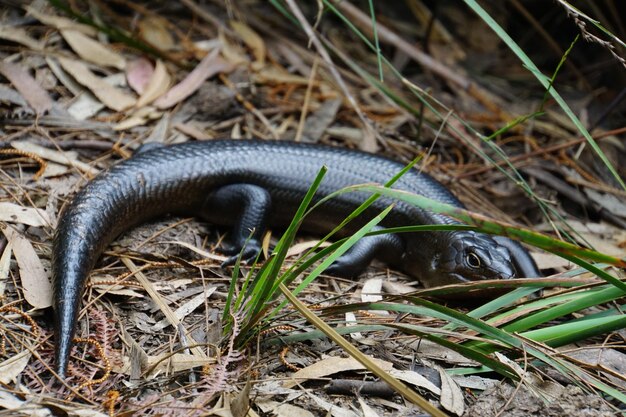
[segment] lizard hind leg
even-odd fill
[[[268,216],[271,209],[271,196],[267,190],[259,186],[251,184],[229,184],[213,190],[206,199],[203,208],[204,213],[216,212],[235,220],[228,241],[222,251],[231,257],[222,264],[226,266],[234,264],[237,258],[242,251],[242,260],[249,261],[255,259],[261,251],[261,239],[266,229]]]

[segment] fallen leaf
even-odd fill
[[[18,65],[4,61],[0,61],[0,73],[8,79],[24,98],[37,114],[42,114],[52,108],[53,102],[49,95],[25,69]]]
[[[316,379],[341,372],[355,370],[364,370],[365,368],[362,364],[352,357],[345,358],[339,357],[328,357],[296,372],[291,376],[291,380],[283,381],[283,388],[290,388],[294,386],[303,381],[311,379]],[[371,360],[385,371],[390,371],[393,367],[393,363],[370,357]]]
[[[258,406],[261,411],[267,415],[272,415],[278,417],[314,417],[315,415],[310,411],[290,404],[277,402],[278,401],[268,401],[262,400],[260,401],[255,401],[254,404]]]
[[[182,305],[174,311],[174,315],[180,320],[182,320],[200,306],[204,304],[207,299],[217,290],[217,287],[210,287],[201,293],[197,295]],[[157,323],[153,326],[152,330],[156,332],[163,330],[171,324],[166,318]]]
[[[96,36],[98,32],[96,28],[85,24],[78,23],[73,20],[63,17],[46,12],[44,13],[31,6],[26,6],[27,12],[36,19],[47,26],[51,26],[57,29],[70,29],[77,30],[89,36]]]
[[[22,235],[6,225],[1,228],[8,241],[12,244],[14,256],[18,265],[25,300],[32,306],[37,309],[49,308],[52,304],[52,284],[41,262],[29,240]]]
[[[126,68],[126,76],[128,84],[137,94],[141,95],[144,91],[151,79],[154,71],[154,67],[150,60],[142,57],[131,61]]]
[[[99,170],[91,166],[76,159],[76,154],[72,152],[62,152],[53,150],[28,142],[21,141],[19,142],[12,142],[11,145],[16,149],[35,154],[43,159],[58,163],[63,165],[72,166],[84,172],[94,176],[99,172]]]
[[[165,109],[173,106],[186,98],[195,92],[207,79],[216,74],[224,72],[229,72],[234,68],[231,64],[219,57],[219,49],[215,49],[204,57],[200,63],[186,77],[153,103],[160,109]]]
[[[169,29],[170,25],[168,20],[160,16],[152,15],[140,20],[138,26],[142,39],[159,50],[164,51],[169,51],[176,48],[176,43]]]
[[[463,392],[453,379],[447,374],[443,368],[438,367],[439,374],[441,379],[441,390],[440,403],[443,408],[450,412],[460,416],[463,414],[465,406]]]
[[[165,93],[170,88],[171,82],[171,78],[165,66],[161,60],[157,60],[154,70],[150,79],[143,92],[137,101],[136,107],[142,107],[152,102]]]
[[[382,300],[382,287],[383,281],[380,277],[366,280],[361,291],[361,302],[377,302]]]
[[[76,53],[84,60],[103,67],[113,67],[122,70],[126,67],[126,61],[123,56],[113,51],[101,43],[79,31],[74,29],[62,29],[61,34],[65,40]]]
[[[0,258],[0,299],[4,298],[4,294],[6,289],[6,284],[8,281],[9,274],[11,261],[12,247],[11,243],[9,241],[5,247],[1,257]]]
[[[246,383],[246,384],[242,390],[230,401],[230,407],[233,417],[246,417],[250,408],[250,398],[251,384],[249,380]]]
[[[137,126],[141,126],[146,124],[150,120],[160,119],[163,113],[162,111],[158,110],[151,106],[147,106],[137,109],[131,113],[129,117],[116,124],[113,128],[116,131],[126,130]]]
[[[238,34],[241,39],[252,52],[255,59],[251,66],[255,70],[259,70],[265,66],[266,58],[266,47],[263,39],[256,32],[243,22],[239,21],[230,21],[230,24],[234,31]]]
[[[359,404],[361,408],[363,417],[379,417],[378,413],[364,401],[362,397],[358,397]]]
[[[441,395],[441,389],[435,385],[425,377],[417,372],[409,370],[400,370],[394,369],[389,372],[389,374],[400,380],[421,388],[426,389],[436,395]]]
[[[13,203],[5,202],[0,202],[0,221],[24,224],[37,227],[50,225],[50,219],[46,211],[41,209],[21,206]]]
[[[109,108],[118,111],[122,111],[131,107],[135,104],[136,100],[124,91],[113,86],[91,72],[87,65],[80,61],[72,59],[58,57],[59,62],[64,69],[73,76],[75,80],[87,88],[104,104]]]
[[[5,26],[0,24],[0,38],[14,42],[25,46],[32,50],[39,51],[44,48],[44,43],[29,36],[26,30],[22,28],[18,27],[11,27]]]
[[[24,99],[17,91],[4,85],[0,85],[0,102],[15,104],[15,105],[23,107],[27,107],[28,103]]]
[[[5,361],[0,363],[0,382],[4,384],[14,383],[26,367],[32,355],[29,350],[24,350],[17,354],[10,357]]]

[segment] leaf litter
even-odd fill
[[[497,219],[547,232],[572,233],[577,241],[624,259],[624,195],[579,140],[574,126],[549,107],[543,119],[493,138],[520,168],[531,165],[525,172],[535,192],[554,210],[549,222],[533,201],[487,161],[495,156],[457,119],[441,121],[432,110],[418,115],[402,103],[421,106],[409,90],[417,85],[439,101],[434,110],[451,108],[485,136],[507,124],[519,108],[534,108],[542,92],[520,88],[528,74],[514,72],[510,55],[494,59],[494,47],[502,45],[477,18],[449,5],[434,13],[420,1],[380,10],[375,27],[368,11],[346,1],[336,4],[373,42],[372,27],[376,28],[384,53],[407,78],[397,78],[376,64],[377,56],[362,45],[356,32],[304,5],[300,5],[327,46],[336,48],[331,61],[321,61],[305,35],[263,2],[198,5],[190,0],[156,10],[148,3],[127,4],[127,12],[101,6],[74,11],[116,29],[106,33],[63,12],[35,1],[24,10],[8,6],[0,24],[0,108],[2,143],[39,156],[53,167],[38,180],[28,158],[1,156],[0,220],[4,237],[0,243],[0,306],[19,306],[34,322],[40,334],[10,309],[1,309],[0,408],[21,414],[51,415],[50,403],[73,415],[115,415],[119,413],[178,415],[405,415],[418,409],[396,397],[326,394],[326,380],[359,382],[372,376],[325,339],[312,337],[292,344],[287,352],[268,332],[244,351],[234,348],[231,336],[221,334],[220,313],[228,294],[229,272],[219,268],[224,257],[216,253],[225,232],[195,220],[181,223],[161,220],[126,233],[99,262],[84,300],[85,326],[78,332],[98,342],[77,346],[66,386],[57,382],[50,371],[53,351],[51,325],[44,312],[52,300],[49,271],[53,217],[67,202],[78,185],[130,154],[146,139],[158,134],[158,141],[170,143],[218,137],[300,138],[309,141],[381,152],[408,163],[421,151],[432,156],[425,165],[430,173],[452,188],[471,208]],[[522,382],[494,384],[494,375],[450,376],[452,369],[477,367],[477,363],[433,342],[386,329],[357,329],[352,342],[452,415],[542,415],[584,415],[580,410],[595,406],[593,415],[604,415],[611,409],[599,396],[571,387],[555,373],[550,401],[538,400],[538,371],[525,371]],[[300,297],[323,308],[344,304],[381,302],[415,285],[377,263],[358,282],[326,277],[313,283]],[[624,148],[620,144],[619,106],[600,96],[581,107],[608,155],[623,175]],[[623,390],[623,352],[592,343],[563,347],[563,355],[598,371]],[[374,315],[357,310],[346,316],[327,316],[336,324],[375,326],[397,320],[416,325],[440,327],[446,323],[426,316]],[[543,272],[565,274],[572,265],[550,254],[536,253]],[[288,316],[274,324],[290,327],[279,338],[311,330],[303,319]],[[316,241],[305,235],[289,254],[296,257],[309,249]],[[114,373],[100,384],[84,385],[103,376],[102,352],[109,360]],[[399,96],[395,102],[375,87],[377,75]],[[368,79],[340,58],[342,51],[373,76]],[[471,36],[448,25],[457,20],[473,22]],[[623,331],[605,334],[605,345],[623,343]],[[492,78],[462,69],[464,61],[475,63]],[[54,75],[56,86],[42,86],[43,73]],[[132,33],[139,42],[131,44],[117,33]],[[431,42],[424,51],[408,38]],[[581,84],[589,83],[580,72],[572,72]],[[17,380],[29,391],[28,397],[18,391]],[[607,310],[603,304],[584,314]],[[225,100],[213,93],[226,90]],[[588,355],[566,353],[578,349]]]

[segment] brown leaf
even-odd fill
[[[141,36],[147,43],[162,51],[168,51],[172,50],[176,47],[176,43],[173,38],[169,29],[170,24],[167,19],[160,16],[149,16],[139,21],[138,25]]]
[[[283,388],[290,388],[297,385],[296,380],[300,383],[309,379],[315,379],[342,372],[356,370],[364,370],[365,368],[362,364],[352,357],[345,358],[337,357],[328,357],[294,373],[291,380],[288,380],[283,383]],[[385,371],[389,371],[393,368],[393,364],[379,359],[371,358],[369,358]]]
[[[3,226],[2,231],[12,246],[14,255],[20,272],[21,282],[25,300],[32,306],[37,309],[49,308],[52,304],[52,284],[41,262],[29,240],[8,226]]]
[[[239,36],[246,45],[251,50],[255,60],[252,64],[252,68],[255,70],[259,70],[265,66],[266,58],[266,47],[264,41],[257,33],[244,23],[239,21],[231,21],[230,24],[233,29]]]
[[[126,67],[126,61],[124,57],[92,38],[79,31],[72,29],[63,29],[61,33],[63,37],[73,50],[84,60],[103,67],[113,67],[122,70]]]
[[[37,114],[42,114],[52,108],[53,102],[48,95],[48,94],[27,71],[18,65],[4,61],[0,63],[0,73],[6,77],[20,93]]]
[[[173,87],[165,94],[153,103],[159,108],[164,109],[171,107],[180,102],[195,92],[202,84],[206,80],[216,74],[223,72],[228,72],[232,70],[233,66],[219,57],[219,49],[214,49],[211,53],[207,54],[199,64],[187,76],[187,77]]]
[[[92,73],[87,66],[82,62],[77,60],[66,58],[58,58],[63,68],[75,78],[77,82],[88,88],[101,102],[111,109],[118,111],[122,111],[134,105],[136,101],[133,97],[121,90],[107,83],[101,78]]]

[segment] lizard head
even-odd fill
[[[434,245],[440,248],[431,255],[430,259],[424,260],[427,264],[427,268],[422,268],[419,279],[425,287],[430,287],[449,284],[457,284],[472,281],[494,279],[509,279],[516,275],[510,252],[507,248],[499,244],[490,236],[470,231],[461,231],[452,233],[443,245]]]

